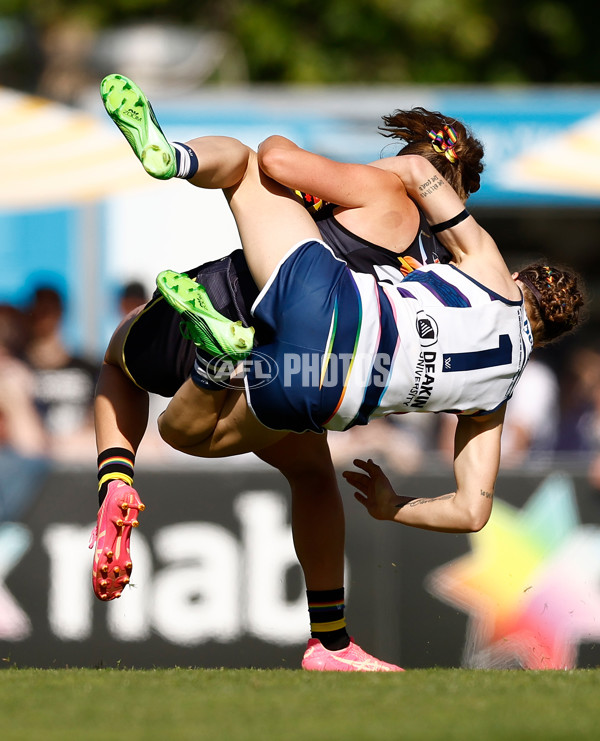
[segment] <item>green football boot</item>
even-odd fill
[[[253,348],[254,328],[243,326],[241,321],[234,322],[228,319],[215,310],[204,287],[187,276],[167,269],[158,275],[156,281],[158,289],[169,304],[183,317],[188,337],[202,350],[213,356],[226,356],[236,364],[248,356]]]
[[[107,113],[120,129],[148,174],[158,179],[171,179],[176,173],[176,159],[174,150],[165,137],[157,121],[150,102],[134,82],[119,74],[111,74],[104,78],[100,87],[102,100]]]

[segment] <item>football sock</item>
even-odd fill
[[[194,365],[191,374],[191,378],[195,385],[201,388],[209,390],[222,390],[228,387],[228,382],[235,367],[233,363],[226,359],[213,357],[197,348]]]
[[[350,639],[346,629],[344,593],[344,587],[332,590],[307,590],[307,596],[311,628],[311,636],[319,640],[327,650],[341,650],[349,645]]]
[[[176,142],[170,142],[175,152],[177,169],[175,177],[183,179],[189,179],[195,175],[198,169],[198,159],[193,149],[184,143]]]
[[[116,447],[106,449],[98,455],[98,486],[99,506],[101,506],[106,496],[110,481],[117,479],[122,480],[131,486],[133,482],[135,454],[128,450],[123,448]]]

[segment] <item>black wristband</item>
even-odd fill
[[[471,215],[465,208],[463,211],[453,218],[430,227],[432,233],[435,234],[455,226],[463,221]]]

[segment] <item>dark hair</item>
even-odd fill
[[[63,313],[65,306],[64,299],[60,291],[55,287],[48,285],[39,285],[35,290],[29,304],[28,309],[29,313],[35,311],[42,314],[47,312],[58,313]]]
[[[421,107],[416,107],[410,110],[397,110],[392,114],[382,117],[385,125],[378,127],[384,136],[405,140],[406,144],[398,155],[413,154],[421,155],[433,164],[454,189],[463,201],[480,188],[480,175],[484,168],[482,160],[484,153],[483,145],[461,121],[443,116],[440,112],[433,112]],[[446,154],[435,150],[429,132],[437,133],[446,131],[444,127],[452,127],[457,139],[452,148],[452,152],[456,155],[456,160],[453,164]]]
[[[13,356],[21,358],[23,355],[25,346],[29,338],[29,328],[25,316],[22,311],[12,305],[11,304],[0,304],[0,348],[4,348]]]
[[[147,293],[146,289],[142,283],[138,281],[132,281],[122,286],[120,293],[120,299],[139,299],[141,304],[147,302]]]
[[[535,331],[535,340],[537,345],[547,344],[565,333],[574,329],[579,323],[581,310],[585,302],[580,279],[572,270],[543,264],[534,264],[528,266],[519,272],[517,277],[530,295],[531,301],[532,322],[539,322],[540,328]]]

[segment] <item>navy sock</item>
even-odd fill
[[[197,348],[194,365],[191,374],[191,378],[195,385],[201,388],[209,390],[221,390],[229,388],[229,380],[234,369],[234,364],[222,357],[218,358],[211,356]]]
[[[195,175],[198,169],[198,159],[193,149],[186,144],[178,142],[170,142],[175,151],[177,171],[175,177],[183,179],[190,179]]]

